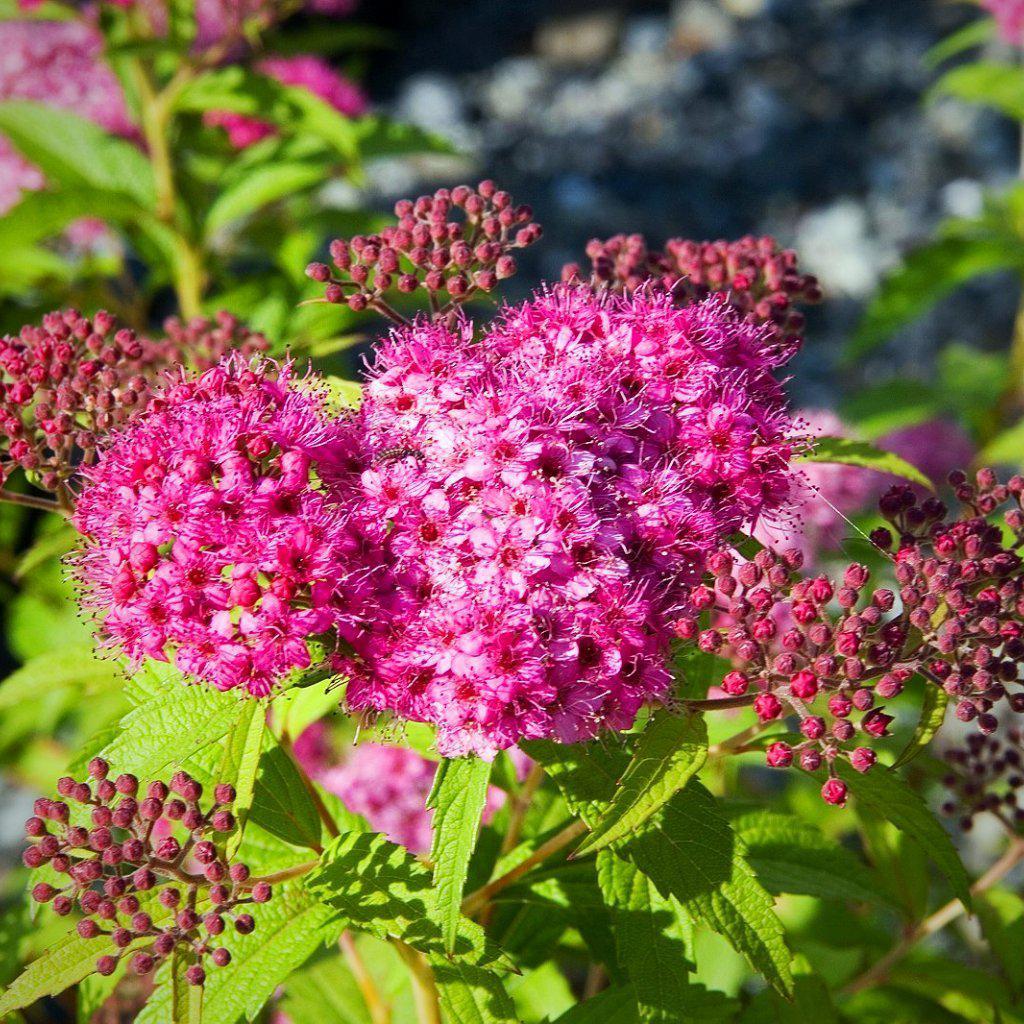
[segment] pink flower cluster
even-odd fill
[[[285,85],[305,89],[348,117],[357,117],[365,113],[368,107],[367,97],[359,87],[320,58],[310,55],[298,55],[291,57],[270,57],[256,65],[259,71]],[[254,117],[226,111],[210,111],[203,117],[206,125],[222,127],[227,133],[229,142],[235,149],[244,149],[277,132],[273,124]]]
[[[0,25],[0,100],[33,100],[73,112],[116,134],[133,135],[134,128],[117,79],[102,59],[103,41],[98,31],[82,21],[2,21]],[[0,137],[0,213],[5,212],[20,200],[22,192],[41,189],[45,183],[42,173],[19,154],[4,137]]]
[[[980,0],[981,6],[989,12],[995,19],[999,33],[1003,40],[1013,46],[1024,46],[1024,0]]]
[[[100,615],[103,639],[122,648],[135,663],[146,657],[174,661],[183,672],[224,689],[239,687],[261,696],[291,670],[310,665],[308,642],[334,623],[347,581],[346,556],[354,545],[343,512],[319,483],[335,473],[347,447],[343,427],[326,418],[323,397],[292,377],[291,368],[265,363],[251,369],[236,355],[193,380],[183,380],[156,396],[147,414],[116,435],[97,464],[84,470],[86,484],[75,511],[75,524],[88,540],[76,563],[85,605]]]
[[[392,564],[396,587],[376,619],[346,636],[358,654],[349,664],[349,704],[436,724],[441,753],[492,755],[524,738],[586,739],[603,728],[628,728],[642,703],[664,696],[671,682],[664,665],[672,616],[710,551],[734,530],[777,512],[789,495],[790,428],[781,388],[772,373],[782,359],[770,333],[716,298],[679,309],[666,295],[596,296],[586,287],[564,287],[504,312],[479,342],[465,320],[449,328],[425,323],[397,332],[383,344],[370,374],[358,423],[365,461],[357,517]]]

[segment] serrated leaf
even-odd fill
[[[992,108],[1018,121],[1024,120],[1024,70],[1009,64],[986,61],[977,61],[955,67],[941,76],[929,92],[929,99],[948,96]]]
[[[85,187],[129,196],[148,210],[155,206],[155,189],[153,175],[149,163],[137,147],[108,133],[93,123],[67,110],[28,100],[9,100],[0,104],[0,130],[21,154],[41,169],[48,179],[68,188]]]
[[[552,1024],[621,1024],[637,1024],[636,998],[631,985],[622,985],[608,988],[565,1012],[556,1019]]]
[[[515,1005],[506,990],[501,977],[492,970],[460,961],[452,961],[436,955],[429,958],[437,987],[441,1009],[448,1024],[517,1024]]]
[[[676,715],[666,709],[660,709],[654,715],[637,742],[633,757],[616,790],[609,809],[577,850],[577,855],[595,852],[631,834],[653,815],[693,778],[706,761],[708,742],[707,730],[703,715],[686,713]]]
[[[244,712],[247,700],[232,693],[222,693],[208,687],[186,684],[179,673],[170,666],[150,664],[134,675],[125,692],[136,706],[121,719],[118,734],[98,752],[119,772],[131,772],[142,778],[155,778],[171,766],[179,765],[197,751],[224,738]],[[87,760],[92,752],[86,751],[79,760]]]
[[[892,765],[893,769],[900,768],[914,759],[924,750],[941,727],[944,721],[950,697],[942,687],[926,682],[919,720],[914,732],[904,748]]]
[[[260,760],[249,818],[269,833],[294,845],[320,850],[322,830],[318,809],[294,763],[269,734],[266,748]]]
[[[336,907],[353,928],[364,930],[382,939],[397,938],[428,956],[446,956],[434,889],[429,871],[404,849],[376,833],[349,833],[338,837],[323,853],[320,866],[308,879],[308,888],[322,901]],[[506,970],[514,969],[499,949],[488,940],[480,926],[466,918],[460,918],[454,956],[472,964]]]
[[[782,927],[773,910],[772,899],[756,879],[742,847],[708,791],[694,780],[678,793],[628,841],[614,851],[634,864],[653,882],[661,894],[674,896],[690,914],[727,938],[773,986],[786,995],[790,991],[789,954],[784,941]],[[606,809],[614,793],[615,781],[625,768],[623,753],[604,750],[597,744],[561,745],[542,740],[520,745],[532,757],[542,764],[562,793],[571,809],[587,822],[596,822]]]
[[[836,761],[837,772],[855,798],[871,811],[889,821],[903,834],[920,846],[946,877],[958,897],[969,910],[971,906],[970,881],[952,841],[921,799],[897,774],[880,766],[862,775],[844,762]]]
[[[796,461],[805,462],[851,465],[897,476],[933,490],[933,484],[918,468],[892,452],[886,452],[867,442],[843,437],[822,436],[814,439],[812,451],[799,457]]]
[[[782,999],[777,993],[766,991],[756,995],[740,1018],[741,1024],[839,1024],[840,1018],[826,984],[811,968],[805,957],[798,955],[794,960],[794,991],[792,1000]]]
[[[811,895],[826,899],[853,899],[873,903],[892,903],[891,898],[872,870],[851,852],[825,836],[814,826],[791,815],[761,810],[742,813],[732,819],[733,828],[746,846],[748,860],[761,882],[769,892]]]
[[[276,201],[309,189],[326,181],[328,177],[328,169],[322,164],[292,162],[259,165],[220,193],[208,211],[203,230],[209,236],[221,230],[234,221],[251,214]]]
[[[865,357],[899,329],[917,318],[957,287],[978,276],[1011,267],[1020,267],[1024,259],[1020,243],[1004,238],[957,238],[940,238],[910,252],[899,267],[884,278],[879,289],[869,305],[846,351],[845,358],[850,362]]]
[[[172,956],[169,983],[171,987],[170,1020],[171,1024],[201,1024],[203,1017],[203,986],[190,985],[185,974],[188,968],[195,962],[194,958],[176,952]]]
[[[438,765],[427,807],[433,809],[431,857],[437,907],[445,950],[453,953],[461,915],[461,902],[470,859],[475,848],[487,795],[491,767],[490,763],[475,757],[442,760]]]
[[[208,970],[203,1001],[203,1024],[231,1024],[254,1020],[279,985],[321,946],[337,941],[345,924],[335,910],[321,903],[306,890],[301,879],[295,879],[275,887],[272,899],[266,903],[248,907],[256,922],[255,931],[243,936],[230,929],[224,933],[223,943],[233,955],[229,968]],[[171,985],[162,985],[154,992],[134,1024],[166,1024],[171,1019],[173,991]]]
[[[0,686],[0,712],[26,704],[34,704],[44,699],[46,695],[65,689],[72,690],[85,699],[122,684],[124,679],[124,668],[115,661],[97,659],[92,644],[71,643],[63,647],[38,654],[4,679]]]
[[[244,837],[245,829],[254,797],[257,776],[263,747],[264,732],[266,725],[266,711],[262,704],[254,701],[245,703],[226,737],[214,782],[231,782],[237,793],[231,809],[236,819],[236,828],[228,840],[227,850],[229,858],[236,852]]]
[[[87,940],[83,939],[73,930],[28,965],[0,996],[0,1018],[14,1011],[28,1006],[43,997],[56,995],[94,972],[96,961],[99,957],[117,952],[109,935]]]

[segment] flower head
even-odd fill
[[[718,299],[678,309],[666,295],[596,296],[587,288],[563,288],[508,310],[478,343],[466,321],[453,330],[427,323],[397,333],[382,347],[369,379],[359,421],[364,447],[358,519],[389,557],[397,584],[386,612],[349,637],[357,653],[348,692],[350,704],[435,723],[441,752],[492,754],[524,738],[555,737],[567,742],[630,726],[641,703],[665,695],[670,681],[664,666],[671,614],[703,568],[705,555],[735,529],[774,513],[788,497],[789,420],[773,369],[780,359],[772,338]]]
[[[111,440],[96,464],[85,471],[86,484],[76,508],[75,523],[88,540],[75,562],[85,604],[99,615],[103,638],[137,662],[146,656],[175,662],[184,673],[224,689],[240,687],[263,696],[290,670],[310,665],[309,639],[331,627],[349,592],[343,557],[355,545],[344,510],[327,494],[322,483],[337,471],[349,444],[344,427],[326,418],[323,398],[293,378],[291,367],[262,363],[251,368],[236,355],[194,379],[182,379],[157,395],[149,412]]]
[[[1001,38],[1007,43],[1013,46],[1024,46],[1024,2],[1020,0],[980,0],[981,4],[994,18]]]

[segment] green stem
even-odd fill
[[[438,993],[433,973],[429,965],[420,953],[397,938],[391,938],[392,944],[409,969],[412,985],[417,1018],[419,1024],[442,1024]]]

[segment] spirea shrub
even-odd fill
[[[94,643],[117,667],[83,657],[91,685],[114,692],[112,718],[98,700],[80,751],[26,824],[30,895],[75,925],[0,995],[2,1014],[97,974],[79,993],[86,1008],[122,998],[145,1020],[255,1020],[269,1002],[298,1023],[322,1016],[326,990],[383,1023],[403,998],[425,1024],[540,1022],[566,1004],[559,1021],[759,1020],[814,1016],[836,999],[850,1017],[898,980],[901,959],[1022,861],[1020,728],[1007,724],[1024,709],[1024,480],[983,469],[927,484],[942,460],[925,459],[913,431],[898,438],[907,460],[857,438],[836,418],[791,413],[783,377],[803,338],[802,305],[820,299],[817,283],[769,238],[698,244],[676,239],[655,252],[637,235],[590,244],[591,267],[490,312],[485,303],[541,233],[529,210],[488,180],[397,203],[394,224],[329,244],[329,261],[308,264],[315,305],[342,318],[382,314],[390,329],[372,342],[363,387],[321,375],[295,357],[270,358],[268,339],[231,316],[169,318],[158,335],[122,329],[109,314],[53,313],[0,344],[0,426],[8,501],[67,514],[79,543],[67,560]],[[1009,846],[973,887],[949,837],[900,772],[940,731],[948,704],[959,733],[944,741],[945,813],[965,826],[984,813],[1006,830]],[[815,897],[884,937],[847,967],[818,968],[773,903],[781,893]],[[767,984],[725,994],[695,979],[694,930],[718,932]],[[774,799],[784,768],[821,797]],[[15,693],[14,708],[36,686],[30,662]],[[896,912],[906,921],[888,952],[883,942]],[[861,554],[836,563],[851,530]],[[129,985],[129,974],[153,975],[153,992]],[[927,914],[928,885],[941,886],[941,905]],[[831,816],[819,830],[809,806]]]

